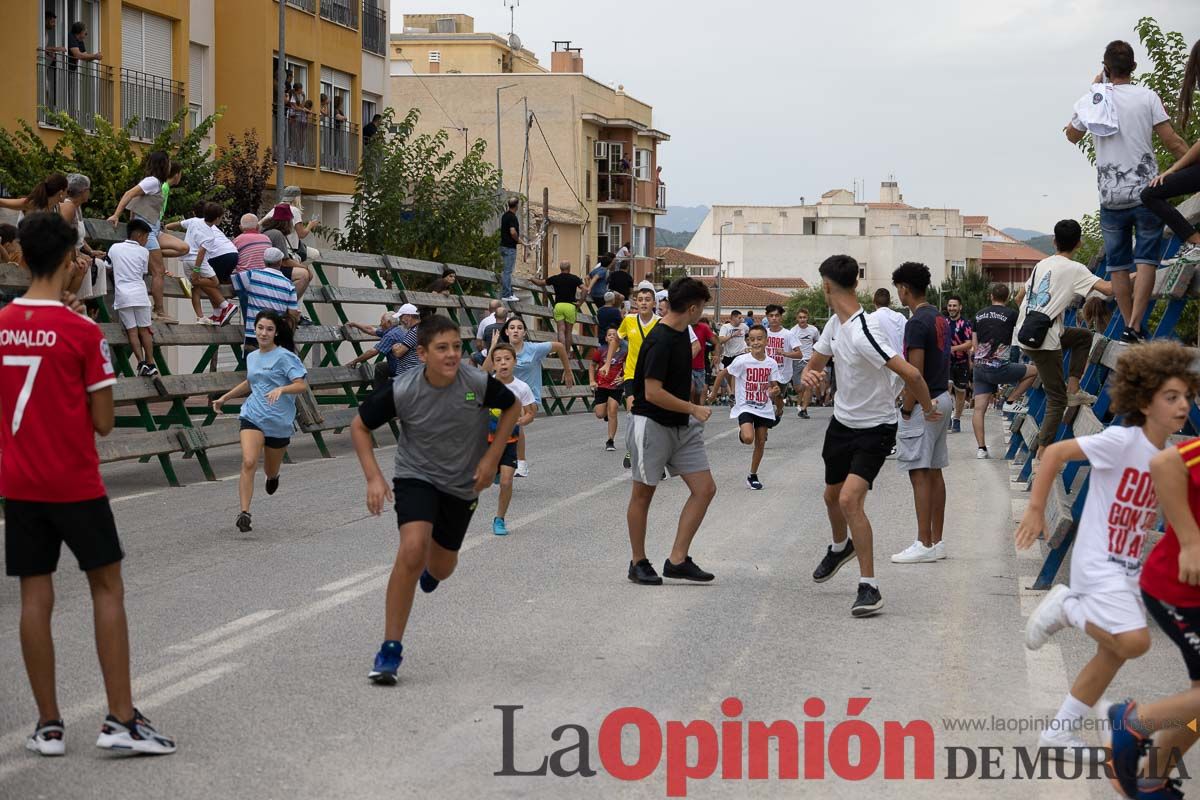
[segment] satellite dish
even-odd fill
[[[513,32],[509,34],[508,41],[510,48],[514,50],[518,50],[522,48],[522,42],[519,36]]]

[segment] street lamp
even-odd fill
[[[501,125],[500,94],[502,90],[515,87],[519,84],[507,84],[497,88],[496,93],[496,111],[497,145],[496,149],[498,180],[498,190],[501,195],[503,194],[502,157],[501,138]]]
[[[733,226],[732,221],[726,221],[720,226],[719,233],[719,262],[717,269],[715,284],[716,290],[714,319],[717,325],[720,326],[721,310],[721,302],[722,272],[724,267],[723,254],[723,237],[726,226]]]

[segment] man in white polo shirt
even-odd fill
[[[827,257],[819,269],[825,294],[833,315],[826,325],[802,374],[802,384],[816,388],[831,356],[837,365],[838,390],[835,397],[834,413],[827,430],[822,453],[826,471],[824,499],[830,521],[833,542],[813,574],[814,582],[830,580],[843,565],[857,554],[861,575],[856,599],[850,613],[858,618],[878,613],[883,604],[873,569],[873,532],[864,508],[866,495],[895,442],[897,427],[896,389],[890,376],[895,372],[924,411],[927,421],[940,418],[921,373],[896,353],[875,322],[857,302],[858,263],[847,254]]]

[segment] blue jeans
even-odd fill
[[[501,277],[501,297],[507,297],[512,296],[512,278],[515,267],[517,249],[500,246],[500,252],[503,265],[503,269]]]
[[[1109,272],[1130,270],[1137,264],[1149,264],[1158,266],[1162,252],[1163,221],[1143,204],[1132,208],[1115,210],[1100,207],[1100,222]]]

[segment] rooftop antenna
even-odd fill
[[[504,0],[504,5],[510,12],[510,35],[515,32],[515,9],[519,6],[520,0]]]

